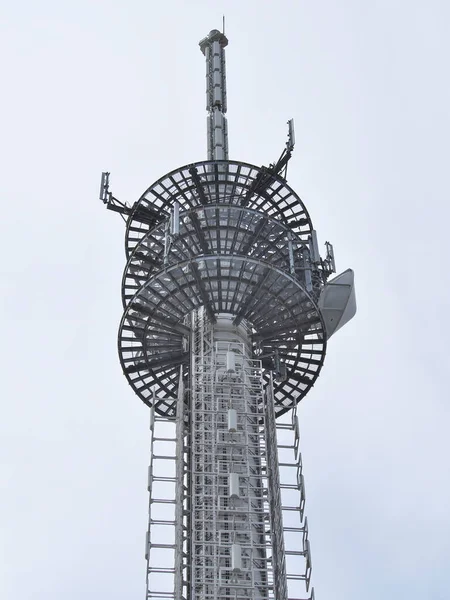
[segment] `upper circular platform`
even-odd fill
[[[312,228],[310,217],[300,198],[281,177],[271,174],[268,169],[237,161],[203,161],[190,164],[174,170],[158,180],[147,189],[135,205],[127,223],[126,238],[126,252],[128,256],[144,236],[160,222],[168,217],[174,202],[178,202],[181,210],[188,210],[202,205],[215,204],[232,204],[256,210],[271,218],[280,221],[298,235],[301,239],[306,240]]]

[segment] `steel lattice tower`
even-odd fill
[[[305,496],[296,406],[314,384],[324,362],[327,339],[356,313],[352,270],[328,280],[335,271],[333,249],[327,241],[325,259],[319,255],[316,233],[301,199],[286,183],[286,170],[294,145],[293,121],[289,121],[288,143],[279,160],[265,168],[228,159],[225,49],[228,39],[215,29],[199,43],[206,60],[208,160],[177,168],[151,185],[131,208],[117,200],[109,190],[109,173],[102,174],[100,199],[126,219],[126,265],[122,285],[124,312],[117,340],[123,371],[135,393],[150,407],[151,448],[148,487],[150,492],[149,521],[145,549],[147,564],[147,599],[202,600],[296,600],[310,591],[311,560],[307,521],[304,515]]]

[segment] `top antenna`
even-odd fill
[[[227,111],[225,51],[228,41],[224,33],[214,29],[198,43],[206,59],[206,108],[208,112],[207,127],[207,144],[208,160],[228,160],[228,144],[227,123],[225,115]],[[225,24],[223,16],[223,29]]]

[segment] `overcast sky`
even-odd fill
[[[261,165],[277,159],[286,140],[286,120],[295,118],[297,145],[287,173],[289,182],[304,200],[322,242],[333,241],[339,272],[351,266],[356,274],[358,313],[354,320],[332,338],[320,379],[301,406],[302,445],[316,600],[448,599],[450,595],[449,365],[449,110],[450,4],[445,0],[212,1],[73,0],[3,1],[0,11],[1,96],[1,324],[2,406],[0,424],[0,598],[7,600],[143,600],[145,585],[144,543],[147,520],[148,409],[134,395],[120,369],[115,345],[121,313],[120,284],[125,263],[123,222],[97,200],[101,170],[111,171],[111,188],[116,197],[131,204],[155,180],[171,169],[206,157],[204,61],[197,43],[226,16],[230,158]]]

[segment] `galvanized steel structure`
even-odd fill
[[[324,361],[327,339],[353,316],[356,310],[351,269],[330,281],[335,268],[332,244],[326,243],[325,259],[320,257],[315,229],[301,200],[286,182],[286,170],[295,142],[292,120],[286,148],[277,162],[264,168],[228,159],[225,50],[228,41],[224,34],[214,29],[199,45],[206,59],[207,137],[208,160],[180,167],[153,183],[131,208],[117,200],[109,190],[109,173],[103,173],[100,196],[107,206],[126,217],[126,264],[122,288],[124,310],[118,341],[122,370],[136,393],[150,408],[151,448],[149,474],[149,525],[146,539],[147,599],[202,600],[285,600],[314,595],[310,588],[311,562],[307,520],[304,516],[305,497],[296,406],[316,381]]]

